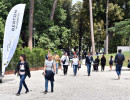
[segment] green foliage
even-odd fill
[[[121,35],[113,35],[113,37],[112,37],[110,42],[109,43],[109,53],[113,53],[117,52],[117,46],[119,46],[123,45],[121,41],[123,40]],[[116,42],[115,43],[115,41],[116,41]]]
[[[115,23],[114,27],[111,27],[109,30],[117,34],[119,34],[123,36],[124,37],[130,37],[130,19],[126,19],[126,20],[118,22]]]
[[[123,9],[119,6],[118,5],[118,4],[109,3],[109,19],[112,19],[109,21],[115,21],[122,20],[124,15]]]
[[[58,0],[57,6],[56,9],[54,16],[54,20],[50,20],[50,15],[53,3],[53,0],[33,0],[35,1],[34,8],[34,26],[36,29],[35,33],[36,47],[47,49],[49,48],[53,50],[56,48],[60,49],[67,48],[74,48],[79,46],[79,39],[80,41],[82,36],[83,37],[82,46],[83,44],[83,49],[91,48],[90,26],[89,5],[89,0],[83,0],[83,4],[82,2],[77,2],[76,4],[72,5],[72,0]],[[118,44],[123,45],[127,45],[128,43],[127,38],[130,34],[129,27],[130,22],[129,18],[130,12],[130,1],[128,0],[108,0],[110,1],[109,6],[109,24],[110,30],[109,34],[110,42],[112,41],[116,42],[114,46],[115,47],[115,49]],[[13,6],[20,3],[24,3],[27,5],[26,6],[23,23],[21,33],[21,37],[19,42],[18,47],[26,47],[28,43],[28,36],[29,36],[28,32],[29,12],[29,7],[30,5],[29,0],[1,0],[0,3],[0,47],[2,46],[3,42],[4,28],[6,19],[9,12]],[[94,31],[96,47],[97,47],[99,41],[101,41],[102,42],[101,47],[104,47],[103,41],[105,40],[106,35],[106,0],[93,0],[93,11],[94,27]],[[114,41],[114,39],[119,35],[123,36],[122,37],[122,41]],[[117,50],[112,50],[113,48],[112,43],[108,43],[110,44],[110,52],[113,52]],[[101,37],[98,37],[100,33]]]
[[[48,50],[44,50],[43,48],[33,48],[31,52],[30,49],[27,47],[23,48],[19,47],[20,48],[17,48],[15,53],[9,65],[6,70],[14,70],[17,65],[19,61],[19,57],[21,54],[25,54],[26,56],[27,62],[28,62],[30,67],[43,67],[45,59],[45,55],[46,55]],[[57,51],[57,53],[61,58],[62,52],[61,51],[56,49],[53,51],[49,49],[49,50],[54,56],[54,51]]]

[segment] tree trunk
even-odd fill
[[[106,13],[106,45],[105,50],[106,48],[106,54],[108,54],[108,44],[109,46],[108,41],[108,12],[109,0],[107,0]]]
[[[90,14],[90,24],[91,36],[92,48],[92,54],[95,55],[95,42],[94,38],[93,25],[93,19],[92,6],[92,0],[89,0],[89,4]]]
[[[54,0],[52,10],[50,15],[50,19],[53,20],[56,7],[58,0]]]
[[[130,36],[129,38],[129,52],[130,50]],[[130,59],[130,54],[129,56],[129,61]]]
[[[33,28],[33,21],[34,7],[34,0],[30,0],[30,7],[29,11],[30,9],[29,14],[29,35],[28,46],[32,51],[32,42]]]

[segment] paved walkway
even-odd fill
[[[6,75],[4,78],[4,83],[0,84],[0,100],[130,100],[130,73],[129,69],[123,69],[122,73],[121,80],[117,80],[117,76],[114,70],[110,72],[108,68],[104,71],[106,72],[92,72],[91,77],[88,77],[86,71],[86,66],[82,66],[82,67],[78,72],[78,74],[75,78],[73,75],[73,70],[70,66],[69,69],[69,71],[67,76],[63,76],[63,74],[61,70],[59,70],[59,74],[55,76],[55,86],[54,93],[50,93],[46,94],[43,93],[44,89],[44,78],[42,75],[42,71],[39,71],[31,72],[32,76],[31,79],[27,78],[26,82],[28,86],[31,91],[27,94],[24,93],[25,91],[24,87],[22,90],[21,96],[18,97],[14,95],[17,91],[19,86],[19,77],[12,75]],[[49,85],[49,92],[50,90],[50,83]]]

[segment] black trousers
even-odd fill
[[[68,65],[63,65],[63,71],[64,75],[67,75],[68,67]]]
[[[105,65],[103,63],[101,66],[101,71],[104,71],[105,67]]]

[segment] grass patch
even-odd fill
[[[127,66],[128,64],[128,59],[130,59],[130,51],[128,52],[123,52],[124,56],[125,56],[125,60],[123,64],[123,66]],[[115,60],[115,55],[118,53],[113,53],[115,54],[109,54],[105,55],[107,61],[106,62],[106,66],[109,66],[109,59],[111,55],[112,55]],[[101,60],[102,55],[100,55],[99,57]],[[94,56],[94,60],[96,57],[98,56]]]

